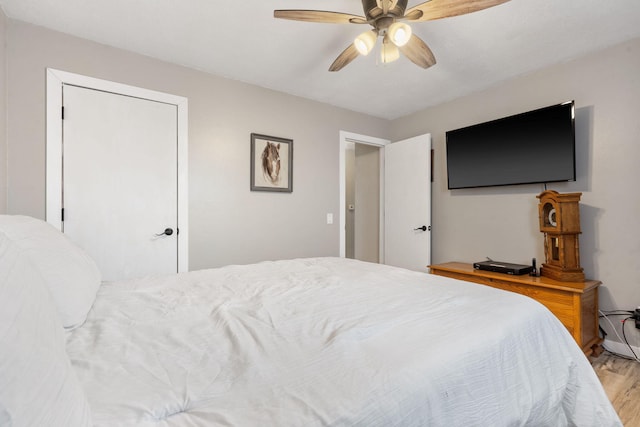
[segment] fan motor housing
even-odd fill
[[[365,16],[368,20],[374,20],[382,15],[382,9],[378,7],[377,0],[362,0],[362,3]],[[407,4],[408,0],[398,0],[396,6],[388,11],[388,15],[393,15],[397,17],[403,17]]]

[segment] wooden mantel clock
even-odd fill
[[[585,278],[583,270],[580,266],[579,247],[580,222],[579,209],[579,204],[581,193],[569,193],[561,194],[555,191],[549,190],[543,192],[536,197],[540,199],[538,207],[539,213],[540,231],[544,233],[544,242],[545,262],[541,267],[541,275],[560,281],[573,282],[583,282]]]

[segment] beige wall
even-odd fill
[[[588,277],[602,280],[601,309],[634,308],[640,304],[640,192],[640,39],[621,45],[506,82],[496,87],[393,121],[392,141],[427,132],[432,134],[435,153],[432,207],[433,213],[433,263],[455,260],[470,262],[481,260],[488,256],[494,259],[519,263],[529,263],[532,257],[543,260],[542,234],[538,231],[536,196],[543,190],[542,185],[530,185],[448,191],[446,179],[445,131],[573,99],[576,103],[577,182],[549,184],[548,188],[563,192],[582,192],[581,217],[581,263]]]
[[[355,152],[355,148],[356,144],[352,142],[346,142],[345,145],[345,257],[355,259],[355,210],[350,210],[349,206],[355,206],[355,196],[356,184],[355,177],[356,173]]]
[[[354,223],[355,241],[355,259],[371,262],[379,262],[380,192],[380,147],[359,143],[355,143],[355,219]]]
[[[7,37],[6,33],[7,23],[7,18],[0,7],[0,214],[6,213],[7,185],[7,134],[6,123],[7,109],[6,86],[6,45]]]
[[[8,211],[43,218],[45,210],[45,71],[48,67],[187,97],[189,102],[190,269],[281,258],[339,255],[339,237],[337,221],[332,225],[326,225],[326,213],[332,213],[338,218],[339,200],[338,169],[339,131],[386,136],[389,123],[383,120],[181,67],[16,21],[8,20],[8,132],[9,178]],[[294,139],[293,194],[249,192],[250,132]]]

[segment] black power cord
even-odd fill
[[[625,327],[624,327],[627,320],[631,319],[635,319],[635,316],[631,316],[633,317],[628,317],[623,320],[622,321],[622,331],[625,342],[629,348],[635,359],[635,360],[639,360],[638,357],[634,351],[632,346],[629,343],[626,337],[625,331]]]

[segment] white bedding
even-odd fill
[[[88,399],[95,426],[520,426],[608,426],[621,425],[588,361],[563,326],[545,308],[529,298],[483,286],[385,266],[337,258],[314,258],[225,267],[170,276],[103,284],[85,324],[67,334],[67,351]]]

